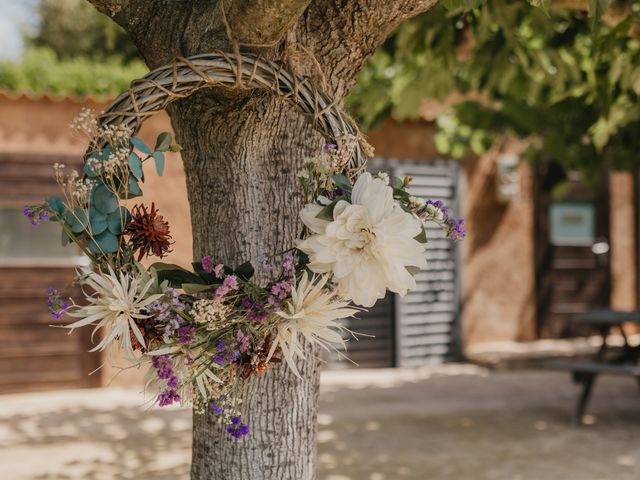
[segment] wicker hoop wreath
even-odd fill
[[[172,64],[155,69],[142,78],[133,81],[130,90],[116,98],[98,119],[102,125],[124,125],[136,133],[145,119],[160,111],[165,110],[171,102],[188,97],[205,88],[220,87],[239,89],[263,89],[290,101],[302,112],[312,118],[314,128],[329,141],[340,146],[341,138],[347,135],[359,138],[348,173],[354,175],[364,169],[366,161],[363,153],[371,150],[360,135],[357,127],[330,96],[318,89],[314,82],[292,72],[281,64],[250,54],[237,55],[220,51],[210,53],[184,58],[179,56]]]
[[[64,242],[73,242],[90,258],[92,268],[79,272],[74,282],[82,287],[83,304],[77,304],[52,287],[49,291],[48,307],[55,319],[67,315],[76,320],[64,327],[71,329],[89,326],[103,335],[92,351],[110,350],[115,345],[130,358],[133,366],[150,365],[147,384],[160,407],[177,402],[192,404],[199,412],[210,408],[225,424],[226,431],[236,439],[248,434],[250,428],[241,421],[242,382],[269,369],[274,363],[284,362],[299,378],[298,361],[304,359],[303,341],[337,351],[344,349],[347,331],[339,321],[372,306],[389,291],[403,295],[416,287],[414,274],[425,267],[426,222],[433,222],[444,228],[452,240],[464,236],[462,220],[451,217],[441,202],[426,201],[409,195],[410,177],[390,179],[388,175],[363,172],[370,149],[354,124],[331,97],[317,88],[312,80],[298,76],[280,64],[254,56],[218,52],[179,59],[133,82],[130,90],[116,99],[97,119],[84,111],[73,126],[91,138],[82,172],[65,173],[63,165],[53,165],[62,196],[48,198],[45,203],[25,207],[24,213],[33,225],[47,219],[61,224]],[[153,150],[134,135],[145,119],[179,99],[211,87],[266,90],[289,101],[312,120],[314,128],[329,141],[318,156],[305,160],[297,175],[306,201],[299,215],[305,227],[297,243],[285,252],[266,254],[236,267],[216,262],[215,252],[193,263],[193,271],[159,261],[147,267],[139,263],[146,256],[163,257],[170,249],[170,227],[154,206],[136,205],[130,210],[123,201],[143,195],[138,181],[144,181],[143,162],[153,159],[158,174],[162,176],[165,152],[179,150],[168,133],[160,134]],[[257,268],[272,280],[265,285],[252,280]]]

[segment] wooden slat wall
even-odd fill
[[[416,274],[417,288],[403,298],[396,298],[396,362],[398,366],[415,366],[439,363],[458,359],[460,354],[459,323],[459,297],[457,248],[455,243],[447,239],[443,231],[436,226],[431,226],[426,230],[429,241],[427,249],[428,269]],[[458,186],[458,162],[442,160],[428,163],[399,161],[392,163],[393,175],[398,177],[411,176],[413,180],[409,191],[415,196],[435,200],[441,200],[457,214],[460,208]]]
[[[58,388],[73,388],[100,385],[100,374],[87,375],[99,365],[99,355],[86,353],[89,347],[88,331],[75,331],[70,337],[65,329],[53,328],[49,325],[61,324],[50,316],[46,306],[47,288],[53,285],[62,286],[71,281],[74,275],[73,269],[65,268],[0,268],[0,367],[0,393]]]
[[[78,156],[58,155],[42,155],[11,153],[0,153],[0,201],[4,204],[22,205],[26,203],[40,201],[45,197],[59,194],[59,189],[53,178],[53,166],[56,162],[70,167],[79,168],[82,164],[82,158]]]
[[[49,325],[62,323],[53,319],[46,308],[47,288],[51,286],[59,288],[68,284],[74,277],[74,267],[43,267],[34,259],[30,267],[14,267],[0,266],[0,360],[0,393],[61,388],[72,388],[98,386],[101,380],[99,373],[89,376],[90,372],[99,366],[100,356],[86,352],[91,348],[90,332],[85,329],[75,331],[70,337],[67,330],[54,328]],[[83,162],[80,157],[53,155],[42,155],[11,153],[0,153],[0,206],[20,208],[23,204],[40,202],[44,197],[60,193],[52,174],[55,161],[76,168]]]

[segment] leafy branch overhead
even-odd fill
[[[634,134],[640,126],[640,42],[638,38],[639,2],[583,1],[583,8],[561,8],[564,2],[511,2],[506,0],[472,1],[444,1],[429,12],[403,24],[369,62],[348,99],[348,105],[361,121],[371,128],[391,113],[397,118],[417,118],[422,100],[428,97],[451,103],[451,92],[460,92],[466,101],[455,104],[438,116],[439,133],[436,137],[437,147],[444,153],[462,158],[470,148],[479,153],[485,150],[492,140],[505,134],[532,138],[530,153],[534,158],[554,159],[568,168],[593,173],[602,167],[637,168],[638,136]]]

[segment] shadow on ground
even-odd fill
[[[512,372],[487,376],[479,371],[474,374],[403,376],[399,371],[386,371],[364,377],[358,373],[343,373],[340,382],[324,382],[319,420],[319,480],[637,480],[640,476],[640,398],[636,384],[628,379],[605,378],[596,388],[590,425],[578,428],[572,424],[571,414],[577,391],[566,375],[556,373]],[[191,413],[183,409],[164,410],[140,408],[140,397],[133,391],[105,389],[0,397],[0,473],[0,478],[11,480],[80,479],[97,480],[110,479],[175,480],[188,478],[190,449]]]

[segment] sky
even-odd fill
[[[36,8],[39,0],[0,0],[0,61],[5,60],[18,60],[22,53],[24,45],[22,37],[25,30],[28,30],[37,24]]]

